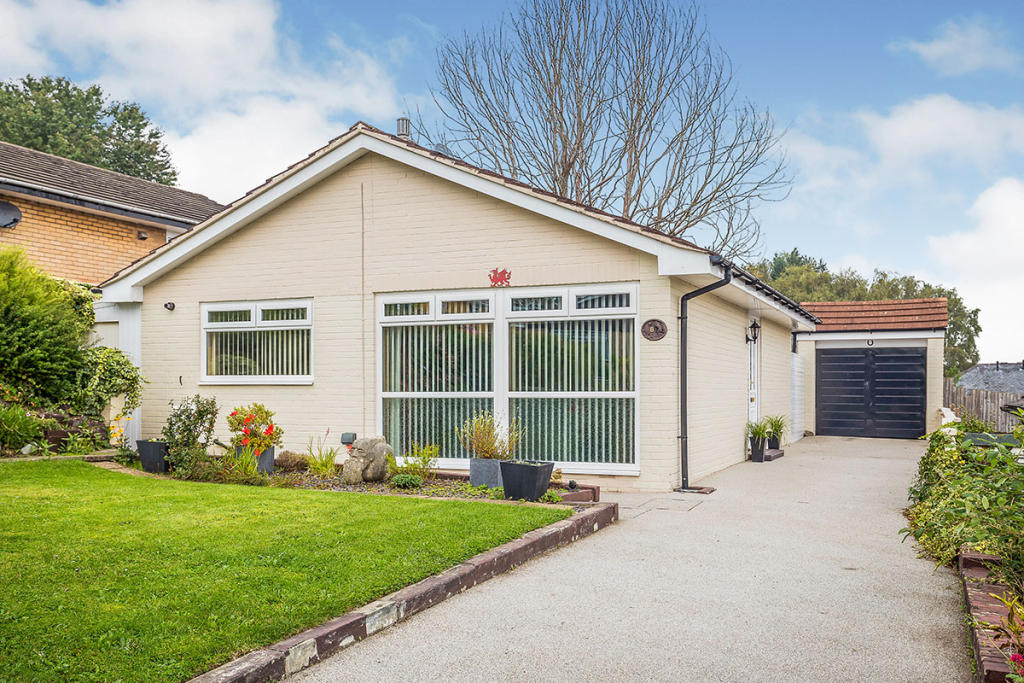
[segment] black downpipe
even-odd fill
[[[687,331],[688,301],[726,285],[732,280],[732,266],[719,255],[711,255],[711,265],[721,265],[723,269],[723,279],[688,293],[681,297],[679,314],[680,330],[680,436],[681,486],[675,491],[684,492],[691,490],[689,484],[688,461],[688,421],[687,398]]]

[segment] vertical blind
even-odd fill
[[[492,334],[493,326],[490,322],[446,325],[415,325],[383,327],[383,392],[421,393],[486,392],[492,391],[493,381]]]
[[[525,431],[522,446],[522,457],[530,459],[611,464],[630,464],[634,462],[634,398],[511,398],[510,410],[521,419]]]
[[[207,355],[206,374],[210,376],[255,376],[266,375],[307,376],[311,374],[310,350],[311,329],[261,329],[257,330],[210,330],[206,331]]]
[[[613,392],[632,391],[634,387],[634,336],[632,319],[600,320],[569,320],[509,323],[509,346],[510,392]]]
[[[383,398],[383,414],[384,434],[398,455],[408,453],[414,443],[421,445],[434,444],[439,445],[439,458],[469,458],[468,454],[458,442],[455,430],[477,412],[493,410],[493,398]]]

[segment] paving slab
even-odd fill
[[[602,499],[620,503],[620,523],[455,597],[319,663],[289,680],[307,683],[332,681],[653,680],[694,681],[967,681],[971,679],[958,583],[953,572],[916,557],[916,548],[900,540],[906,492],[924,448],[922,442],[813,437],[786,447],[786,457],[771,463],[743,463],[700,481],[717,489],[714,494],[602,494]]]

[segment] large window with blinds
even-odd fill
[[[202,355],[202,382],[207,383],[265,384],[310,383],[313,377],[312,356],[312,301],[308,299],[296,300],[280,300],[208,303],[201,306],[203,336]]]
[[[401,455],[414,444],[438,443],[443,465],[454,465],[468,457],[455,438],[455,428],[478,410],[492,410],[505,425],[510,415],[519,418],[525,431],[521,453],[524,458],[558,461],[566,471],[616,472],[635,469],[636,287],[629,284],[571,288],[530,288],[384,296],[379,299],[381,382],[380,420],[386,437]]]

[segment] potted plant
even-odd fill
[[[748,422],[746,426],[746,432],[749,437],[751,452],[750,459],[755,462],[764,462],[765,447],[769,432],[769,428],[765,420],[754,422]]]
[[[506,499],[516,500],[520,499],[536,501],[546,492],[549,486],[554,464],[550,462],[519,460],[502,460],[500,464],[501,475]]]
[[[781,440],[788,426],[788,418],[784,415],[777,415],[775,416],[768,416],[764,420],[768,428],[767,443],[768,449],[779,449]]]
[[[167,462],[171,469],[175,469],[195,454],[205,454],[211,441],[219,408],[215,398],[203,398],[199,393],[181,400],[177,405],[170,401],[171,409],[162,431],[164,439]]]
[[[494,415],[489,411],[481,411],[465,421],[461,428],[456,428],[456,434],[460,443],[470,454],[470,485],[475,486],[486,486],[490,488],[498,488],[503,486],[502,472],[499,462],[510,459],[518,449],[522,434],[521,422],[515,417],[510,421],[507,438],[502,436]]]
[[[258,459],[258,471],[265,474],[273,473],[275,446],[281,444],[283,432],[273,421],[274,414],[261,404],[255,403],[248,406],[234,408],[227,418],[228,426],[232,433],[231,444],[237,453],[249,447]]]
[[[166,442],[154,438],[147,440],[137,440],[137,449],[143,470],[147,472],[160,473],[168,472],[167,457],[168,451]]]

